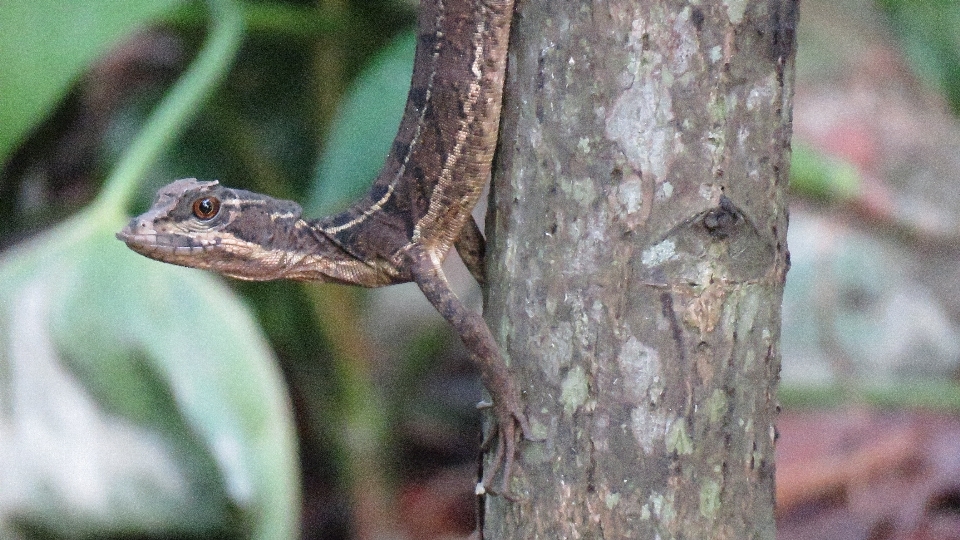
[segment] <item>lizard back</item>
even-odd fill
[[[442,259],[462,229],[489,178],[499,123],[509,30],[514,0],[456,2],[449,0],[439,0],[421,3],[414,70],[405,110],[397,135],[382,170],[367,194],[345,212],[313,222],[322,233],[358,258],[396,262],[404,248],[416,243]]]

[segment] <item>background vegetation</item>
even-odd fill
[[[398,527],[426,533],[468,531],[472,522],[470,489],[480,417],[471,409],[481,392],[456,341],[414,289],[370,293],[336,286],[285,283],[241,284],[148,261],[128,251],[112,237],[127,217],[147,208],[156,189],[174,178],[197,177],[299,201],[309,216],[339,210],[364,190],[379,169],[401,114],[412,58],[415,5],[399,2],[352,0],[265,2],[146,0],[65,3],[48,0],[8,0],[0,4],[0,457],[0,535],[205,536],[210,534],[317,537],[370,537]],[[795,323],[794,350],[808,352],[826,344],[826,375],[786,379],[786,404],[875,401],[900,407],[907,403],[956,409],[956,331],[946,332],[933,356],[947,358],[942,369],[866,382],[855,373],[879,369],[856,358],[877,356],[844,335],[865,335],[861,318],[873,289],[859,283],[837,331],[809,339],[805,322]],[[927,229],[899,210],[875,212],[876,172],[850,152],[800,131],[792,170],[799,211],[856,221],[901,246],[950,241],[957,229],[952,212]],[[858,10],[868,3],[874,24],[890,32],[924,98],[956,113],[960,108],[960,10],[952,0],[850,0],[836,4]],[[801,35],[798,74],[820,84],[846,53],[828,47],[829,38]],[[958,327],[960,306],[943,308],[947,328]],[[808,306],[807,287],[793,295],[799,311]],[[787,279],[811,286],[802,267]],[[803,5],[802,26],[817,7]],[[944,247],[939,256],[955,263],[955,253]],[[896,201],[911,196],[895,188]],[[293,509],[302,504],[302,526]]]

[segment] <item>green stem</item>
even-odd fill
[[[244,31],[244,24],[239,7],[234,0],[206,0],[209,7],[210,34],[194,61],[166,95],[130,147],[126,150],[108,178],[93,207],[95,213],[114,214],[123,214],[139,183],[164,149],[180,134],[215,87],[226,75],[239,47]]]

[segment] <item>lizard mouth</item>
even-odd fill
[[[140,254],[151,258],[170,262],[171,257],[186,256],[203,252],[206,246],[185,235],[170,235],[160,234],[137,218],[135,218],[119,232],[114,235],[132,250]]]
[[[158,232],[148,223],[141,222],[138,218],[134,218],[131,222],[115,235],[133,251],[150,259],[186,267],[212,270],[227,276],[244,280],[267,280],[284,278],[289,262],[282,257],[267,252],[268,263],[273,263],[273,267],[251,263],[252,258],[245,253],[242,246],[237,243],[224,242],[222,238],[194,238],[188,235]]]
[[[154,234],[135,233],[130,230],[128,226],[116,234],[117,238],[125,243],[127,247],[135,252],[153,259],[162,259],[164,255],[170,255],[176,252],[175,246],[170,245],[166,245],[158,241],[158,236]]]
[[[142,254],[146,251],[150,251],[174,246],[164,245],[165,243],[159,240],[162,238],[149,226],[138,218],[133,218],[123,229],[116,234],[116,238],[122,241],[131,249]]]
[[[133,233],[132,223],[126,226],[120,231],[115,234],[116,238],[127,244],[128,246],[132,244],[137,244],[146,238],[146,235]]]
[[[139,252],[147,246],[156,244],[157,236],[155,233],[148,233],[143,230],[142,224],[137,222],[138,221],[135,217],[119,232],[115,236],[133,250]]]

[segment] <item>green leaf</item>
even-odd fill
[[[415,33],[409,32],[400,36],[377,56],[358,78],[334,121],[327,145],[320,159],[311,194],[305,208],[308,215],[325,215],[342,209],[349,203],[359,198],[370,186],[381,168],[395,136],[402,116],[411,78],[415,45]]]
[[[132,252],[112,236],[122,222],[88,211],[0,257],[0,508],[0,537],[11,537],[10,524],[59,536],[105,536],[125,534],[295,538],[298,525],[298,473],[291,413],[276,361],[248,309],[217,279],[206,273],[153,262]]]
[[[0,5],[0,74],[0,144],[0,163],[4,162],[8,156],[29,132],[51,112],[77,78],[96,59],[137,28],[169,11],[182,0],[146,0],[65,2],[58,0],[1,0]]]

